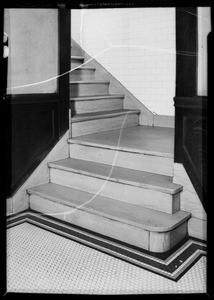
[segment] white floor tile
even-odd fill
[[[52,233],[27,223],[23,223],[7,230],[7,292],[41,293],[94,294],[149,294],[178,293],[206,293],[206,257],[203,256],[181,279],[176,282],[165,278],[108,255]]]

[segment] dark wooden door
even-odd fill
[[[6,116],[6,132],[7,154],[6,196],[12,196],[44,158],[69,128],[68,109],[69,111],[69,83],[70,57],[70,9],[58,9],[58,39],[59,43],[58,50],[58,74],[60,74],[57,80],[57,91],[53,93],[12,94],[6,96],[3,107],[4,112]],[[41,44],[41,52],[43,46]]]
[[[198,34],[197,15],[197,7],[177,7],[176,10],[176,83],[175,111],[175,162],[182,163],[206,211],[207,211],[207,128],[207,103],[208,105],[207,96],[197,96],[197,67],[198,61],[197,38]]]

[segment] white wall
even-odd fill
[[[57,81],[53,80],[43,83],[19,88],[15,88],[25,85],[41,82],[57,76],[58,70],[58,9],[6,9],[4,19],[4,30],[9,37],[9,46],[8,69],[8,94],[39,93],[54,93],[57,89]]]
[[[136,97],[149,109],[156,114],[174,116],[173,98],[175,94],[175,8],[117,8],[109,9],[71,10],[71,29],[72,37],[76,42],[80,44],[87,53],[92,56],[100,63]],[[100,55],[96,56],[105,49],[109,49]]]
[[[210,8],[208,7],[198,7],[198,95],[203,96],[207,96],[207,38],[208,34],[211,30],[211,15]]]

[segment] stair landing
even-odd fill
[[[114,148],[119,146],[119,149],[132,151],[138,153],[144,153],[148,152],[150,154],[164,156],[173,158],[174,152],[174,128],[156,127],[138,125],[140,126],[135,126],[126,128],[98,133],[90,134],[74,138],[73,141],[90,145],[96,145],[100,146],[102,145],[108,148]]]

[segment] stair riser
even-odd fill
[[[107,181],[105,179],[93,177],[58,169],[50,168],[50,182],[73,188],[85,191],[94,194],[98,193],[101,195],[119,200],[128,203],[140,206],[142,207],[154,209],[159,211],[166,212],[170,214],[174,213],[180,209],[180,193],[173,195],[161,192],[139,187],[117,182]]]
[[[72,44],[71,51],[71,55],[74,56],[82,56],[83,54],[81,48],[77,47],[79,46],[73,45]]]
[[[93,70],[87,70],[77,69],[73,71],[70,74],[70,81],[74,81],[87,80],[95,80],[95,71]]]
[[[123,128],[130,127],[138,125],[139,120],[138,115],[139,114],[127,114],[125,119],[125,116],[126,115],[111,118],[107,118],[94,120],[80,122],[76,122],[71,124],[70,137],[74,137],[88,134],[98,132],[103,132],[105,131]]]
[[[170,232],[151,232],[134,226],[110,219],[110,218],[94,214],[85,211],[79,210],[74,209],[65,205],[60,204],[56,202],[33,195],[30,195],[30,208],[41,213],[51,215],[58,219],[69,223],[104,235],[146,250],[158,252],[164,252],[170,249],[182,239],[187,235],[187,229],[186,222],[182,224],[176,229],[175,229]]]
[[[71,59],[71,69],[75,68],[79,66],[82,66],[83,62],[83,60]]]
[[[70,157],[85,160],[112,165],[113,164],[120,167],[129,168],[136,170],[144,171],[159,174],[173,176],[173,158],[153,156],[149,155],[130,152],[120,151],[115,150],[111,149],[101,148],[95,146],[91,146],[76,144],[70,144]]]
[[[70,96],[73,97],[83,96],[98,95],[108,95],[109,91],[109,84],[107,83],[99,83],[93,82],[95,83],[70,83]]]
[[[178,243],[184,239],[187,235],[188,234],[187,221],[185,221],[185,222],[173,230],[165,233],[154,232],[150,232],[149,245],[149,251],[155,252],[159,252],[159,253],[167,251],[171,249]]]
[[[90,101],[84,100],[82,101],[78,100],[74,101],[70,101],[70,108],[74,110],[76,114],[78,114],[90,112],[94,112],[107,111],[123,109],[123,99],[100,99],[98,100],[88,100]]]

